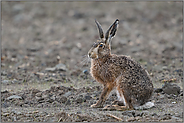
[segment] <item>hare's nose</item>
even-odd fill
[[[88,53],[88,57],[92,56],[91,55],[91,53]]]

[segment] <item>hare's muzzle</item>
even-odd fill
[[[94,59],[98,58],[96,51],[95,53],[94,50],[89,50],[88,55],[88,57]]]
[[[88,52],[88,57],[91,58],[95,57],[93,56],[93,52],[91,51]]]

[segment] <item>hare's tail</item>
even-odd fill
[[[149,109],[155,106],[153,101],[151,102],[147,102],[144,104],[140,106],[134,107],[135,110],[142,110]]]

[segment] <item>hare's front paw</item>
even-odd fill
[[[98,104],[94,104],[90,106],[93,108],[102,108],[104,106],[99,104]]]

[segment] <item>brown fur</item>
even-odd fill
[[[123,99],[124,97],[124,102],[125,102],[124,106],[114,105],[113,106],[115,109],[120,110],[129,109],[133,109],[133,107],[142,105],[149,101],[149,99],[151,96],[153,89],[153,85],[149,76],[147,72],[139,63],[127,56],[122,55],[120,56],[113,54],[111,54],[110,43],[110,39],[106,39],[102,38],[101,40],[94,44],[92,48],[89,50],[88,54],[91,59],[91,67],[90,71],[93,78],[100,83],[103,84],[104,87],[98,102],[97,103],[92,105],[91,107],[103,107],[103,105],[108,96],[113,89],[116,89],[119,94],[120,98]],[[112,30],[118,26],[114,25],[113,26]],[[108,108],[108,106],[104,108]],[[116,24],[118,23],[113,23]]]

